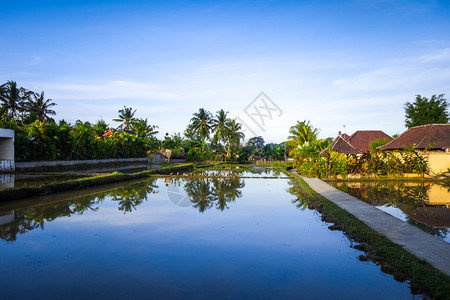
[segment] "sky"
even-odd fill
[[[390,135],[405,132],[404,103],[413,102],[417,93],[428,98],[435,94],[450,95],[450,1],[424,0],[262,1],[146,1],[128,0],[0,1],[0,24],[3,29],[0,35],[0,82],[16,81],[18,85],[37,92],[45,91],[45,96],[56,103],[56,120],[63,119],[73,124],[77,120],[93,122],[103,118],[111,127],[119,126],[113,120],[124,106],[136,109],[135,117],[148,119],[149,123],[159,126],[160,138],[166,133],[183,133],[193,114],[203,107],[213,113],[223,109],[243,124],[246,139],[260,135],[268,142],[280,143],[286,140],[291,126],[298,121],[309,120],[312,125],[320,130],[319,138],[335,137],[339,131],[351,134],[357,130],[382,130]]]

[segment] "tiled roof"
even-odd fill
[[[378,148],[384,150],[388,150],[401,149],[406,147],[414,146],[419,149],[424,149],[431,145],[431,149],[445,149],[450,147],[450,124],[429,124],[427,125],[417,126],[409,129],[403,133],[398,137],[390,142]]]
[[[336,152],[347,154],[362,154],[363,152],[355,147],[346,140],[345,141],[345,137],[339,136],[335,141],[332,146],[332,150]]]
[[[388,142],[392,141],[392,137],[391,137],[382,131],[380,130],[361,130],[357,131],[346,140],[354,147],[358,149],[363,152],[369,151],[370,149],[370,142],[372,142],[376,140],[386,139]]]
[[[385,139],[391,142],[392,138],[390,136],[379,130],[361,130],[356,132],[350,136],[344,133],[339,132],[338,137],[332,142],[331,149],[333,151],[346,154],[362,154],[370,150],[370,142],[380,139]],[[328,153],[326,149],[321,152],[322,156]]]
[[[349,136],[345,134],[341,134],[332,142],[331,149],[331,150],[339,153],[350,154],[362,154],[362,152],[358,149],[352,146],[345,138]],[[325,155],[328,151],[329,150],[325,149],[320,152],[320,154]]]
[[[344,133],[343,132],[340,136],[346,140],[348,140],[350,137],[348,134]]]

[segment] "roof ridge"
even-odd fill
[[[345,139],[342,138],[344,141],[346,143],[352,148],[357,151],[362,153],[365,151],[361,151],[363,150],[357,148],[350,143],[350,142]]]
[[[378,148],[382,148],[382,147],[384,148],[398,139],[411,129],[412,128],[408,128],[407,130],[403,132],[398,136],[387,143],[381,146],[377,147]]]
[[[428,130],[427,130],[422,139],[416,146],[420,145],[425,139],[428,135],[428,134],[431,130],[435,124],[426,124],[428,125],[432,125],[430,126],[429,126]],[[426,148],[425,146],[424,148]]]

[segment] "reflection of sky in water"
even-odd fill
[[[0,241],[1,270],[0,279],[4,287],[0,292],[0,298],[78,298],[194,298],[198,299],[223,298],[256,298],[393,299],[411,299],[407,283],[398,283],[392,277],[381,272],[379,267],[372,263],[358,261],[360,252],[349,247],[350,241],[339,231],[330,231],[315,211],[298,209],[292,202],[296,197],[286,192],[289,187],[287,180],[279,179],[245,179],[241,197],[227,203],[229,208],[222,211],[213,206],[201,214],[197,208],[176,206],[168,197],[169,184],[165,184],[163,178],[156,181],[158,193],[148,195],[148,199],[130,213],[117,210],[117,201],[106,200],[98,204],[99,210],[57,219],[45,224],[44,230],[36,229],[18,237],[17,241],[10,243]]]
[[[402,212],[401,210],[390,205],[384,205],[382,206],[375,206],[376,208],[385,212],[401,220],[406,222],[408,219],[407,215]]]

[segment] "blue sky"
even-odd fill
[[[444,93],[450,97],[450,1],[359,0],[339,1],[172,1],[18,1],[1,1],[0,20],[3,30],[0,36],[0,83],[12,80],[34,91],[43,91],[58,104],[56,118],[74,123],[77,119],[93,122],[101,118],[112,126],[118,126],[112,120],[124,105],[137,109],[136,116],[149,119],[150,123],[158,125],[161,133],[183,132],[193,113],[202,107],[214,112],[222,108],[245,123],[247,139],[254,134],[263,136],[267,142],[282,142],[288,135],[289,127],[299,120],[310,120],[313,125],[321,130],[320,137],[336,136],[339,129],[350,134],[359,129],[380,129],[391,135],[405,131],[403,103],[414,100],[416,94],[427,96]],[[265,120],[264,126],[257,126],[244,111],[262,90],[282,111]]]

